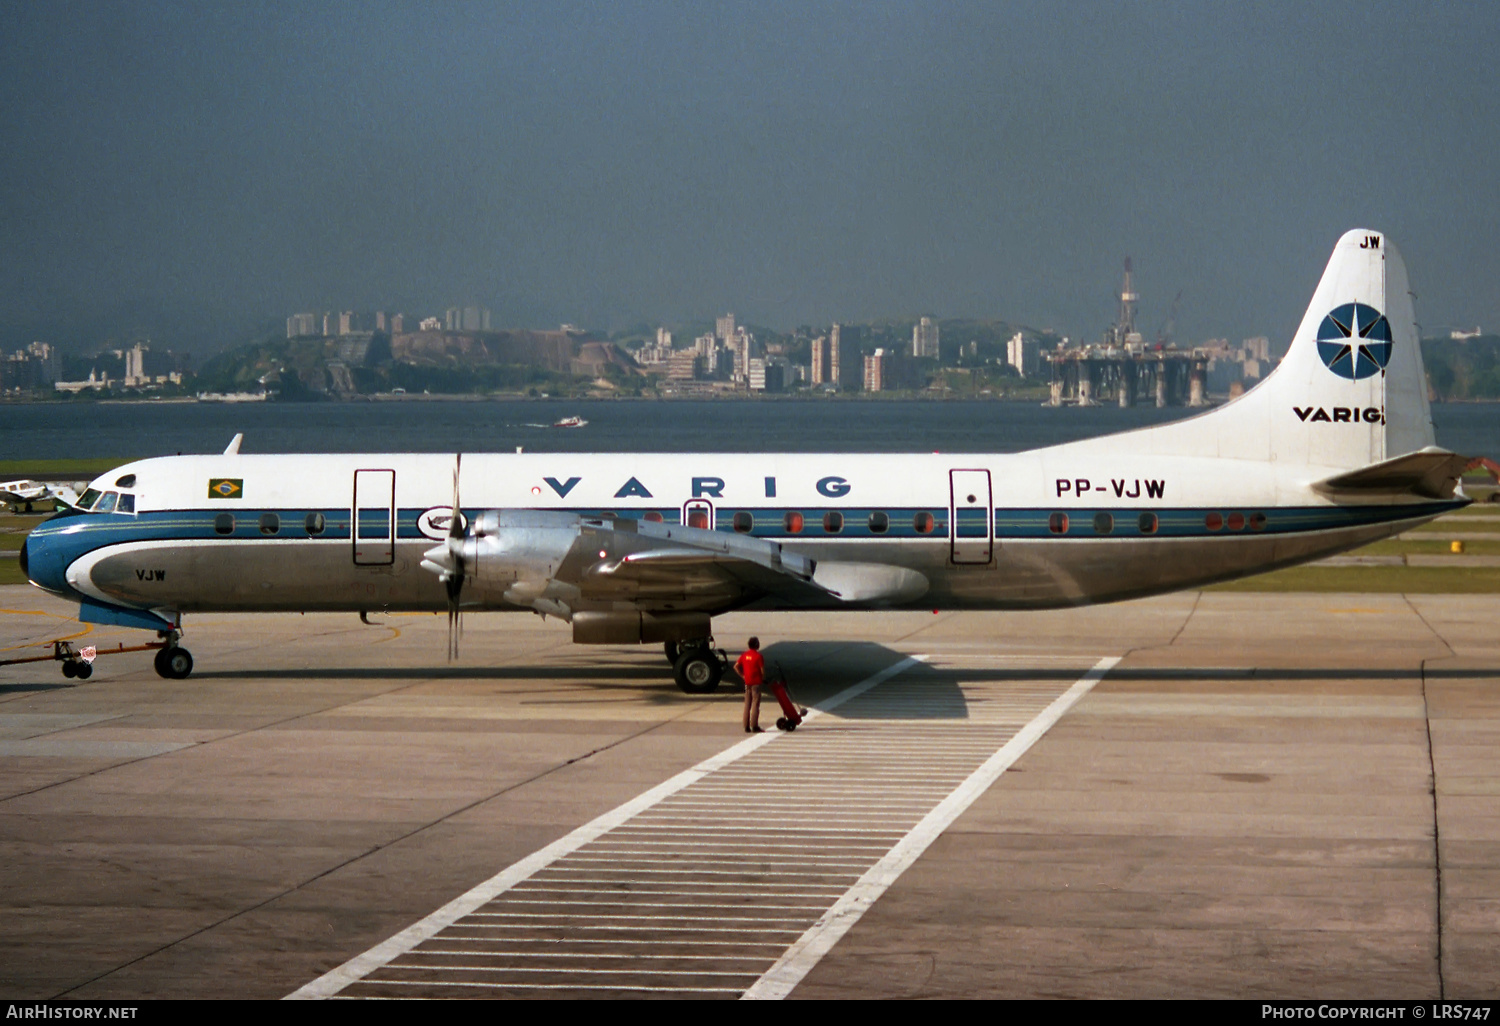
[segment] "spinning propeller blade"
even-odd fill
[[[458,656],[458,642],[461,632],[460,597],[466,570],[463,551],[464,529],[460,503],[460,479],[461,453],[456,456],[453,480],[453,496],[451,516],[446,546],[450,565],[443,577],[448,601],[448,658],[450,662]]]

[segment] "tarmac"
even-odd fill
[[[0,991],[24,999],[449,996],[1106,997],[1481,999],[1500,992],[1500,595],[1188,593],[1110,606],[1035,613],[731,614],[714,622],[726,648],[755,632],[815,716],[792,734],[744,735],[736,688],[705,697],[679,693],[657,647],[573,647],[566,625],[528,615],[466,615],[459,660],[447,663],[445,617],[328,615],[194,616],[185,625],[197,668],[185,682],[158,678],[147,653],[101,654],[89,681],[66,680],[52,662],[0,667]],[[0,660],[44,651],[31,645],[84,631],[70,607],[23,585],[0,588]],[[138,644],[142,632],[95,627],[74,644]]]

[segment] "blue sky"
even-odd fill
[[[0,1],[0,323],[36,323],[118,305],[190,307],[245,324],[303,309],[384,308],[423,312],[480,301],[506,326],[700,319],[725,310],[773,327],[895,316],[999,317],[1093,338],[1110,322],[1122,258],[1133,256],[1144,330],[1153,334],[1180,289],[1182,336],[1290,336],[1336,238],[1352,226],[1385,230],[1405,253],[1425,327],[1500,325],[1496,157],[1500,157],[1500,6],[1467,4],[1045,3],[81,3]]]

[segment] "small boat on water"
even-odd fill
[[[588,421],[577,415],[563,418],[553,423],[551,427],[558,428],[581,428],[587,425]]]

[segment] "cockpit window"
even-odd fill
[[[117,487],[126,488],[134,487],[136,483],[136,475],[132,473],[124,475],[117,479],[115,483]]]
[[[77,508],[84,510],[89,510],[100,495],[100,491],[89,487],[80,498],[77,504]]]
[[[115,510],[116,513],[131,514],[135,514],[135,495],[128,493],[121,493],[118,500]]]
[[[100,513],[109,513],[114,511],[118,497],[118,493],[110,491],[105,493],[93,507],[93,512]]]

